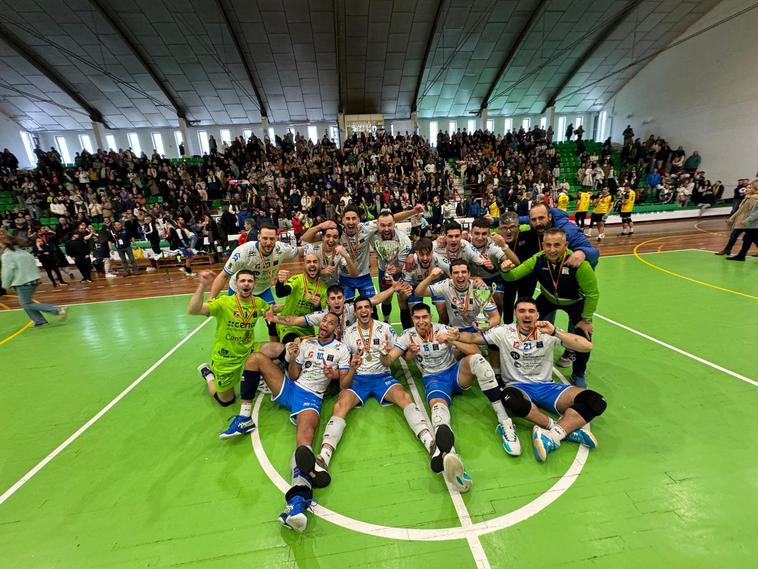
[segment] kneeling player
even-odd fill
[[[338,316],[328,313],[321,322],[317,337],[304,339],[300,344],[290,343],[287,347],[289,363],[286,375],[271,359],[260,353],[252,353],[247,361],[246,370],[254,373],[259,381],[261,375],[274,396],[272,400],[290,411],[290,419],[296,426],[296,449],[290,461],[291,485],[285,496],[287,503],[286,509],[278,518],[285,527],[303,532],[307,524],[306,511],[312,504],[312,482],[308,473],[297,468],[296,457],[311,449],[313,437],[318,426],[323,395],[331,380],[338,380],[341,385],[350,383],[354,372],[350,364],[350,354],[346,347],[335,338],[334,334],[338,324]]]
[[[198,369],[205,380],[210,394],[223,408],[235,403],[235,386],[241,379],[240,388],[241,405],[239,414],[233,417],[227,429],[220,434],[221,439],[247,434],[256,427],[251,418],[252,405],[258,382],[250,380],[250,374],[244,370],[246,359],[256,344],[254,330],[259,318],[263,317],[270,308],[269,304],[259,297],[253,296],[255,281],[250,270],[241,270],[236,273],[237,289],[234,295],[217,297],[204,302],[205,292],[211,288],[215,278],[214,272],[204,271],[199,276],[199,284],[189,303],[188,314],[210,316],[216,319],[216,334],[210,364],[204,363]],[[260,351],[273,358],[284,348],[280,343],[268,342],[260,345]]]
[[[534,423],[532,438],[535,459],[545,462],[548,454],[560,447],[561,440],[565,439],[582,444],[592,449],[597,447],[597,441],[592,433],[583,427],[606,410],[606,402],[602,395],[592,390],[554,382],[551,378],[554,347],[561,345],[579,352],[589,352],[593,346],[587,338],[557,329],[552,323],[540,320],[536,302],[528,297],[516,302],[515,315],[516,324],[504,325],[476,334],[453,331],[449,332],[449,337],[466,343],[499,345],[503,368],[509,382],[503,392],[503,400],[508,411],[515,417],[522,417]],[[538,407],[563,415],[557,422],[540,411]]]
[[[416,304],[412,310],[413,328],[404,331],[397,339],[394,347],[387,356],[382,356],[382,364],[388,367],[403,354],[407,360],[415,359],[421,374],[427,400],[431,410],[431,419],[437,446],[441,451],[450,450],[442,456],[445,478],[462,492],[468,491],[473,483],[465,472],[461,460],[452,450],[454,437],[450,424],[450,414],[449,407],[452,403],[452,396],[462,393],[471,386],[476,378],[482,391],[490,401],[500,423],[510,421],[501,400],[501,394],[492,368],[480,353],[471,353],[471,348],[454,341],[447,334],[449,327],[432,322],[430,308],[425,304]],[[453,344],[466,354],[459,362],[454,358]]]
[[[373,306],[369,297],[361,296],[355,300],[354,305],[357,321],[346,329],[342,341],[350,351],[357,368],[350,384],[343,385],[331,417],[325,428],[320,454],[316,456],[307,448],[296,456],[301,471],[311,473],[317,488],[327,486],[332,479],[327,469],[332,456],[341,438],[346,425],[345,418],[354,407],[363,406],[372,395],[381,405],[396,404],[402,409],[408,425],[430,454],[432,470],[442,472],[443,453],[437,448],[428,426],[417,405],[413,403],[408,393],[392,375],[389,367],[382,364],[381,359],[394,345],[396,333],[392,325],[371,318]]]

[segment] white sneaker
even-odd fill
[[[106,273],[105,277],[108,279],[112,279],[117,278],[119,277],[115,274],[111,273]]]
[[[64,321],[67,317],[68,313],[68,307],[63,306],[59,309],[58,314],[60,321]]]
[[[565,356],[562,356],[557,360],[555,365],[558,367],[564,368],[572,366],[573,362],[571,359]]]
[[[150,266],[146,268],[146,272],[155,272],[157,268]]]
[[[512,456],[519,456],[522,451],[519,439],[516,432],[512,419],[507,419],[497,425],[496,431],[500,436],[502,441],[503,447],[508,454]]]
[[[445,480],[458,490],[461,493],[466,493],[471,489],[473,482],[464,469],[463,464],[459,457],[452,452],[445,455],[444,460],[444,466],[443,473]]]

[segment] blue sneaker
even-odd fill
[[[230,424],[228,428],[219,435],[220,440],[248,434],[254,430],[256,426],[251,417],[236,415],[229,418]]]
[[[597,441],[593,434],[588,430],[583,429],[578,429],[567,435],[565,440],[567,440],[584,446],[590,449],[594,449],[597,448]]]
[[[548,435],[548,431],[535,425],[533,429],[533,450],[535,458],[538,462],[545,462],[549,453],[560,447],[560,442],[556,442]]]
[[[278,520],[283,526],[302,533],[306,528],[307,524],[306,510],[310,509],[313,501],[298,495],[292,497],[287,503],[285,511],[279,515]]]
[[[586,389],[587,387],[586,378],[582,375],[572,375],[570,381],[571,384],[576,387]]]

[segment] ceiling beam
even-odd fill
[[[40,57],[28,46],[12,31],[5,25],[0,22],[0,35],[7,44],[60,89],[80,106],[86,113],[92,121],[99,122],[110,128],[105,121],[101,112],[84,99],[68,81],[59,73]]]
[[[186,109],[177,99],[160,76],[156,69],[148,59],[145,51],[138,45],[121,25],[116,20],[111,12],[102,0],[90,0],[92,4],[103,18],[107,21],[110,26],[127,46],[145,69],[169,102],[173,107],[178,117],[187,119]]]
[[[481,103],[480,112],[487,108],[489,101],[492,96],[495,89],[501,80],[522,44],[528,33],[542,11],[542,10],[549,0],[539,0],[536,6],[531,13],[526,23],[511,46],[487,92]]]
[[[341,45],[344,38],[342,27],[345,18],[339,18],[340,11],[344,9],[344,4],[339,0],[332,0],[334,26],[335,54],[337,67],[338,95],[338,116],[345,113],[343,106],[346,97],[343,97],[342,82],[346,75],[346,69],[345,48]]]
[[[581,68],[594,54],[597,50],[616,30],[628,15],[641,4],[641,0],[631,0],[600,32],[592,43],[575,63],[570,70],[564,77],[557,89],[551,95],[542,111],[543,114],[550,107],[555,105],[556,100],[571,80]]]
[[[225,2],[224,0],[217,0],[218,7],[222,15],[227,29],[239,58],[243,66],[249,82],[251,85],[260,113],[262,119],[267,117],[267,112],[261,96],[254,79],[253,73],[241,45],[238,34],[236,33]]]
[[[415,88],[414,92],[412,108],[412,113],[417,112],[417,103],[422,81],[427,65],[433,42],[438,29],[445,0],[439,0],[437,8],[430,33],[427,40],[425,50]]]

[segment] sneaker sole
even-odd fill
[[[301,472],[306,474],[312,481],[314,488],[323,488],[329,485],[331,481],[331,477],[327,470],[322,470],[316,471],[316,458],[313,452],[305,446],[299,446],[295,452],[295,459],[296,465]]]
[[[223,433],[219,434],[219,439],[224,440],[240,436],[243,436],[249,434],[253,431],[255,427],[251,427],[250,429],[243,432],[236,432],[231,434]]]
[[[443,424],[438,427],[435,434],[435,442],[439,450],[444,453],[448,453],[452,450],[454,443],[454,434],[451,428],[447,425]]]
[[[288,524],[287,518],[285,514],[282,514],[276,518],[282,526],[288,529],[296,532],[301,533],[306,529],[307,525],[307,519],[305,525],[301,528]]]
[[[457,489],[461,493],[465,493],[469,491],[471,487],[471,481],[465,479],[465,471],[462,463],[459,457],[454,454],[450,453],[445,455],[444,466],[444,474],[445,480]]]
[[[537,433],[533,433],[533,450],[535,459],[539,462],[544,463],[547,457],[547,453],[542,442],[541,437]]]

